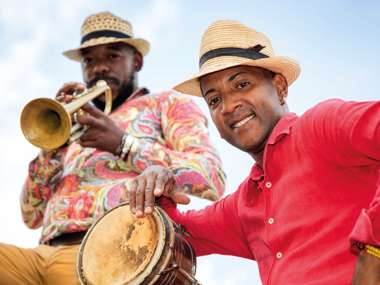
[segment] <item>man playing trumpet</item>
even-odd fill
[[[86,126],[86,130],[79,140],[52,151],[43,151],[29,164],[29,172],[21,194],[21,206],[23,219],[27,226],[34,229],[42,227],[42,233],[39,246],[34,249],[23,249],[10,245],[0,244],[0,284],[78,284],[75,274],[76,255],[81,241],[87,230],[97,218],[126,200],[128,190],[133,179],[140,174],[154,175],[157,184],[172,181],[185,192],[207,199],[215,201],[224,193],[224,176],[219,158],[209,141],[205,117],[192,101],[176,96],[169,91],[153,95],[146,88],[138,88],[137,75],[143,65],[143,57],[149,52],[149,44],[146,40],[134,38],[131,25],[126,21],[107,12],[88,16],[81,29],[82,40],[79,48],[63,53],[69,58],[81,62],[85,84],[77,83],[66,83],[58,92],[56,98],[60,101],[72,101],[72,95],[92,86],[99,80],[105,80],[112,90],[113,101],[110,115],[104,115],[104,96],[97,97],[92,103],[84,106],[85,115],[78,116],[79,123]],[[153,195],[151,185],[143,185],[137,191]],[[145,213],[151,213],[154,204],[142,209]],[[187,203],[187,197],[179,195],[177,201]]]

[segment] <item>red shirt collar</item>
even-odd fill
[[[273,145],[275,144],[285,136],[289,134],[291,128],[295,123],[298,118],[298,116],[294,113],[287,113],[286,115],[281,118],[274,128],[271,134],[265,147],[265,152],[268,145]],[[250,178],[253,180],[258,181],[262,179],[264,175],[264,172],[260,166],[255,163],[252,168],[250,174]]]

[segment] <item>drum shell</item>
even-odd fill
[[[198,284],[195,280],[196,262],[196,258],[193,250],[190,244],[185,240],[179,227],[173,223],[164,211],[160,207],[155,207],[155,213],[161,223],[159,226],[163,228],[164,245],[157,261],[150,272],[145,269],[144,275],[146,275],[142,281],[136,281],[137,277],[129,282],[119,283],[113,283],[116,284],[151,285],[153,284],[172,285],[179,285]],[[84,239],[81,246],[78,257],[77,271],[80,279],[81,284],[90,285],[95,285],[94,281],[90,282],[87,278],[84,269],[82,256],[86,246],[87,239],[91,237],[91,232],[97,227],[97,223],[109,213],[119,207],[130,207],[126,204],[122,204],[111,210],[101,218],[97,220],[89,230]],[[102,250],[108,250],[103,248]]]

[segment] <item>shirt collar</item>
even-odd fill
[[[127,104],[129,101],[139,97],[143,96],[150,93],[148,89],[144,87],[140,87],[131,94],[119,107],[114,110],[113,109],[113,113],[117,113],[122,112],[119,110],[124,110],[125,107],[126,109]]]
[[[145,87],[141,87],[139,88],[132,93],[126,101],[139,97],[145,95],[149,93],[149,90]]]
[[[267,144],[272,145],[276,143],[285,135],[289,134],[290,132],[291,127],[293,126],[296,121],[298,117],[295,113],[288,113],[280,119],[274,128],[268,140]]]
[[[268,140],[267,144],[265,147],[266,149],[268,145],[273,145],[275,144],[285,136],[290,133],[290,129],[295,123],[298,118],[298,116],[294,113],[288,113],[280,119],[274,128]],[[258,181],[262,179],[264,175],[264,173],[261,167],[255,163],[251,169],[250,176],[252,180]]]

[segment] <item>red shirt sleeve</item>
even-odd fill
[[[319,105],[306,114],[311,120],[311,128],[318,129],[321,136],[317,139],[322,142],[322,146],[325,154],[333,161],[343,166],[363,167],[368,166],[374,166],[380,169],[380,102],[346,102],[339,100],[329,100]],[[378,180],[374,197],[367,209],[363,209],[349,237],[352,247],[353,252],[356,252],[358,242],[371,245],[380,246],[380,188]]]
[[[162,199],[160,204],[168,214],[172,218],[174,222],[183,226],[190,235],[186,238],[190,243],[194,249],[197,256],[212,254],[221,254],[238,256],[253,259],[241,227],[240,222],[237,216],[237,206],[239,191],[236,192],[224,198],[201,210],[192,210],[182,213],[177,209],[174,203],[167,199]]]

